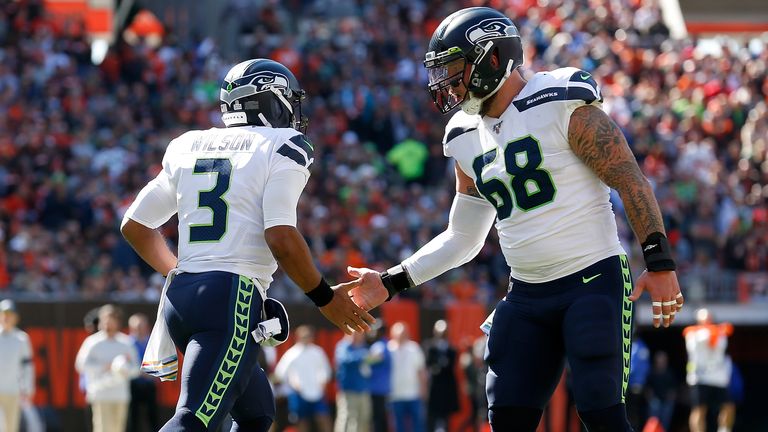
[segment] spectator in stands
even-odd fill
[[[417,343],[410,339],[409,330],[404,322],[397,322],[391,327],[388,348],[392,358],[392,390],[390,399],[392,404],[392,410],[395,420],[395,432],[421,432],[425,430],[424,401],[426,397],[427,383],[427,374],[424,354],[421,348]]]
[[[626,395],[627,416],[630,423],[635,429],[640,430],[645,423],[647,416],[648,403],[645,392],[647,379],[651,369],[650,358],[650,352],[644,341],[635,334],[632,340],[630,356],[630,370]]]
[[[451,345],[447,337],[448,325],[445,320],[437,320],[433,326],[433,338],[425,342],[425,347],[428,390],[427,417],[427,430],[431,432],[447,432],[450,416],[459,410],[458,387],[455,372],[457,357],[456,351]]]
[[[370,388],[372,408],[372,432],[389,432],[389,416],[388,401],[391,391],[391,374],[392,366],[391,355],[387,349],[386,326],[384,322],[380,318],[371,326],[371,330],[366,335],[367,341],[370,346],[368,361],[371,369],[370,384]]]
[[[121,327],[120,312],[115,306],[109,304],[101,307],[99,311],[99,331],[85,339],[77,354],[75,365],[77,371],[86,376],[86,399],[91,405],[93,413],[93,432],[121,432],[125,431],[130,397],[130,380],[139,374],[139,361],[135,346],[129,336],[119,331]]]
[[[666,352],[660,351],[654,355],[653,368],[648,376],[647,385],[647,398],[649,406],[649,417],[656,417],[659,421],[665,431],[670,431],[671,423],[677,398],[677,393],[678,381],[669,366],[668,361],[668,356]]]
[[[0,301],[0,430],[7,432],[19,432],[22,405],[30,404],[35,388],[34,367],[32,361],[32,349],[28,335],[17,327],[19,316],[14,302],[9,299]]]
[[[160,429],[158,414],[157,387],[155,379],[145,373],[141,373],[130,381],[130,391],[131,395],[128,419],[128,432],[143,431],[145,422],[141,420],[146,418],[146,424],[152,432]],[[151,330],[151,326],[148,317],[141,312],[130,316],[128,322],[130,336],[137,351],[138,361],[137,365],[140,366],[146,350]]]
[[[323,349],[314,343],[314,329],[307,325],[303,325],[296,328],[296,343],[284,353],[275,368],[275,377],[278,382],[286,383],[289,388],[288,398],[289,420],[297,425],[299,432],[310,432],[311,423],[315,421],[320,432],[330,432],[332,428],[329,410],[324,398],[325,388],[331,377],[331,369],[329,361]]]
[[[338,388],[336,400],[337,410],[334,432],[369,432],[371,425],[372,411],[370,393],[370,383],[371,369],[369,363],[369,351],[365,339],[365,334],[361,332],[356,332],[350,335],[346,335],[337,345],[335,350],[336,378]]]
[[[688,353],[687,382],[690,387],[692,408],[689,419],[690,432],[703,432],[707,430],[708,418],[716,418],[726,400],[728,387],[731,374],[731,363],[726,353],[728,338],[733,332],[733,326],[728,323],[715,324],[711,312],[703,307],[696,312],[697,325],[686,327],[683,332]],[[719,416],[718,423],[720,427],[727,427],[727,416]]]

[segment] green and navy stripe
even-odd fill
[[[632,281],[629,264],[626,255],[620,255],[623,284],[622,318],[622,383],[621,402],[625,403],[625,396],[628,384],[630,369],[631,345],[633,310],[633,303],[629,298],[633,289]]]
[[[313,161],[314,152],[314,148],[308,139],[304,134],[298,134],[291,138],[288,141],[278,148],[277,153],[292,160],[298,164],[307,168],[309,168]]]
[[[220,408],[221,401],[238,369],[241,360],[245,353],[249,331],[252,302],[255,286],[251,279],[243,276],[239,276],[235,303],[234,307],[232,336],[214,379],[202,404],[194,414],[207,426]]]

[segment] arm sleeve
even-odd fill
[[[126,212],[123,219],[122,226],[130,219],[150,228],[154,229],[164,224],[174,214],[178,211],[176,196],[176,189],[173,183],[168,169],[164,168],[155,179],[151,180],[139,193],[134,201]]]
[[[35,390],[35,376],[34,365],[32,355],[32,350],[29,338],[25,336],[23,347],[22,364],[21,372],[22,374],[20,383],[20,387],[22,394],[29,396],[33,395]]]
[[[485,200],[457,192],[450,213],[448,226],[446,230],[433,239],[402,263],[412,281],[417,285],[427,281],[451,269],[459,266],[469,261],[477,255],[484,244],[488,233],[496,217],[496,212],[492,205]]]

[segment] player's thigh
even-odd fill
[[[632,291],[631,278],[628,273],[628,267],[624,273],[619,262],[627,263],[617,257],[608,262],[599,280],[600,284],[593,284],[575,295],[565,314],[563,325],[566,353],[572,373],[572,388],[578,411],[587,411],[607,408],[623,402],[629,373],[632,325],[632,302],[627,298]]]
[[[265,417],[269,419],[269,424],[275,418],[276,408],[272,389],[265,373],[257,363],[252,368],[252,373],[246,387],[236,400],[232,408],[231,413],[233,420],[241,426],[248,424],[262,424]]]
[[[233,349],[232,335],[216,332],[207,332],[193,335],[188,344],[183,364],[181,388],[177,409],[184,408],[191,412],[210,429],[215,430],[231,410],[242,393],[247,389],[255,366],[257,367],[258,348],[254,341],[246,342],[242,353]]]
[[[540,314],[535,314],[532,309],[537,305],[511,300],[503,300],[497,305],[486,349],[486,359],[489,369],[487,374],[486,389],[490,409],[499,406],[522,406],[543,409],[559,381],[562,372],[564,361],[562,338],[560,332],[559,318],[553,314],[550,320]]]
[[[190,320],[211,320],[210,330],[193,333],[189,338],[186,347],[182,373],[182,390],[178,405],[190,411],[210,429],[215,429],[234,405],[239,396],[247,389],[258,359],[259,347],[249,333],[257,324],[262,308],[261,298],[254,284],[249,279],[231,274],[228,290],[222,290],[222,284],[218,283],[214,286],[201,285],[196,289],[198,300],[206,302],[208,314],[201,316],[185,314],[184,318]],[[207,326],[204,322],[186,326],[190,328],[203,329]],[[215,296],[199,293],[207,290],[224,298],[217,300],[209,297]]]

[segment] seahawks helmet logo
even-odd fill
[[[507,19],[500,18],[491,18],[482,21],[476,25],[471,27],[466,31],[465,36],[468,41],[474,44],[490,39],[507,36],[514,36],[515,34],[514,28]]]
[[[289,98],[292,96],[288,77],[279,73],[268,71],[263,71],[253,75],[248,75],[231,80],[225,79],[226,81],[230,81],[225,88],[220,89],[220,100],[230,105],[234,100],[273,88],[281,90],[284,95]]]
[[[266,72],[255,76],[252,81],[260,90],[264,90],[269,88],[276,87],[284,89],[289,89],[289,82],[287,77],[281,74]]]

